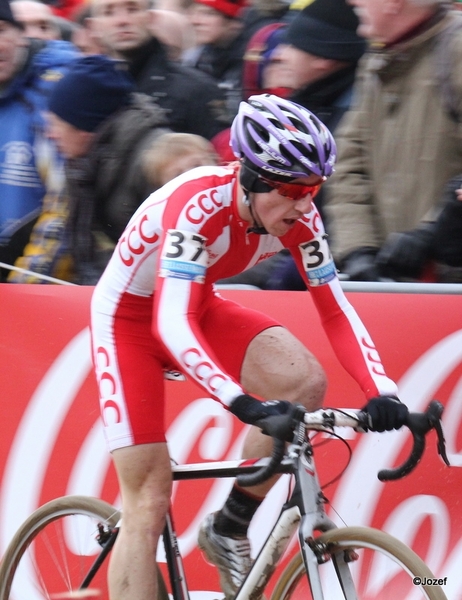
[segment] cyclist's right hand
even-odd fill
[[[236,397],[229,407],[230,411],[243,422],[252,425],[265,418],[271,416],[285,415],[292,406],[290,402],[281,400],[260,401],[249,395],[243,394]]]

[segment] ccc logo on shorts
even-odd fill
[[[221,382],[228,379],[224,374],[215,370],[214,365],[204,358],[200,350],[196,348],[187,348],[181,355],[181,360],[183,364],[196,380],[200,381],[205,387],[213,393]]]
[[[122,419],[121,416],[120,408],[114,399],[117,391],[117,384],[113,375],[111,374],[110,359],[108,352],[104,347],[100,346],[96,351],[97,382],[101,405],[101,412],[105,427],[107,426],[106,417],[106,410],[111,408],[111,412],[115,413],[115,419],[112,417],[111,422],[120,423]]]

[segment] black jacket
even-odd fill
[[[206,74],[213,78],[224,93],[226,97],[227,112],[233,117],[237,114],[239,104],[242,99],[242,83],[243,61],[247,40],[243,32],[225,47],[209,44],[202,46],[201,51],[191,64],[191,68],[195,70]]]
[[[171,129],[178,132],[198,134],[210,140],[215,135],[230,125],[230,117],[226,111],[224,94],[213,79],[202,73],[169,60],[165,48],[154,36],[147,43],[133,51],[124,55],[129,64],[129,69],[136,82],[138,91],[151,96],[167,113],[168,124]]]
[[[301,89],[294,92],[290,97],[291,100],[301,105],[315,114],[328,128],[332,132],[334,132],[339,122],[351,104],[353,86],[355,77],[356,65],[352,65],[331,74],[320,80],[314,82]]]

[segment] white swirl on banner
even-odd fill
[[[38,506],[38,501],[51,454],[58,434],[77,393],[91,368],[89,331],[87,327],[69,343],[53,363],[38,386],[29,403],[19,426],[9,454],[5,470],[0,499],[0,540],[2,553],[20,525]],[[23,596],[31,600],[42,599],[37,587],[33,585],[32,580],[25,577],[21,583],[26,589],[22,589]],[[31,572],[34,566],[28,565]]]
[[[348,469],[348,477],[343,477],[337,488],[331,503],[337,513],[349,524],[370,525],[381,496],[383,485],[376,477],[377,470],[394,466],[397,459],[409,434],[404,431],[393,432],[393,441],[385,434],[370,434],[361,438],[357,445]],[[432,520],[432,538],[427,556],[422,557],[436,574],[441,573],[448,577],[448,587],[444,589],[449,598],[460,598],[462,591],[462,573],[459,559],[459,570],[451,569],[452,574],[449,578],[449,565],[443,565],[442,560],[448,555],[448,539],[450,527],[450,514],[446,506],[439,498],[418,496],[412,510],[407,512],[405,519],[399,517],[399,511],[403,510],[402,506],[398,505],[383,528],[388,531],[387,527],[392,524],[390,532],[406,543],[411,544],[416,530],[424,518],[429,516]],[[401,398],[412,411],[424,410],[429,401],[433,399],[435,392],[462,361],[462,330],[450,335],[433,346],[410,367],[398,383]],[[461,457],[456,450],[456,436],[461,424],[461,383],[455,387],[446,405],[443,421],[445,433],[450,432],[448,437],[449,459],[452,465],[460,464]],[[433,510],[436,502],[438,506],[438,511]],[[398,521],[399,527],[395,526]]]

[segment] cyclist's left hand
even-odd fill
[[[401,428],[406,422],[409,411],[406,405],[400,402],[398,398],[394,396],[379,396],[370,399],[367,404],[362,410],[369,414],[370,430],[379,432],[388,431]]]

